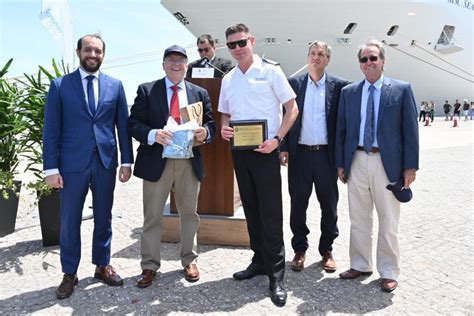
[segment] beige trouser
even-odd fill
[[[354,156],[348,181],[349,212],[351,221],[350,240],[350,254],[351,268],[356,270],[365,272],[373,270],[372,255],[373,207],[375,203],[379,223],[377,247],[376,251],[377,269],[381,277],[397,280],[400,272],[400,259],[398,235],[398,227],[400,212],[400,203],[386,186],[390,183],[386,175],[379,152],[366,154],[364,151],[356,150]]]
[[[197,240],[196,235],[199,224],[199,217],[196,211],[200,184],[193,170],[190,159],[167,159],[167,161],[161,178],[156,182],[143,181],[143,193],[144,219],[143,230],[141,240],[141,268],[155,271],[159,269],[160,265],[160,249],[162,229],[162,220],[163,210],[170,191],[173,189],[177,208],[180,217],[181,241],[181,261],[183,268],[197,260]]]

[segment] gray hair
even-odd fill
[[[385,51],[383,47],[383,43],[377,40],[373,39],[366,42],[366,43],[360,46],[359,47],[357,55],[359,60],[361,57],[362,51],[369,47],[375,47],[379,49],[379,56],[381,60],[385,60]]]
[[[316,40],[309,44],[308,50],[308,54],[309,56],[310,50],[314,47],[320,47],[324,49],[327,57],[328,57],[329,60],[331,57],[332,51],[332,47],[330,46],[325,42]]]

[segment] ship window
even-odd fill
[[[393,27],[392,25],[387,33],[388,36],[394,36],[398,30],[399,28],[399,26],[397,25],[393,25]]]
[[[344,31],[344,34],[351,34],[357,26],[357,23],[353,23],[353,22],[348,24]]]
[[[445,25],[437,42],[437,44],[441,44],[445,45],[450,44],[453,40],[453,36],[455,29],[455,27],[450,25]]]

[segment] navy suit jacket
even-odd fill
[[[99,98],[95,117],[90,112],[86,100],[79,70],[72,73],[53,80],[49,90],[45,109],[43,139],[43,166],[45,170],[58,168],[60,172],[77,172],[85,170],[89,164],[95,147],[97,147],[103,166],[107,169],[116,168],[118,164],[116,135],[117,131],[121,155],[121,163],[133,163],[133,153],[131,139],[127,131],[128,108],[122,82],[99,72]]]
[[[416,104],[410,84],[389,78],[384,76],[382,85],[377,125],[377,139],[383,165],[389,181],[393,182],[402,179],[404,169],[418,169],[419,163],[419,139]],[[336,167],[344,168],[345,176],[349,178],[353,156],[357,148],[359,141],[361,98],[364,79],[360,82],[351,84],[345,87],[341,92],[337,124],[336,145]]]
[[[228,72],[233,68],[231,60],[215,56],[214,60],[213,60],[208,63],[210,63],[215,67],[214,70],[214,78],[221,78]],[[202,60],[203,59],[199,59],[189,64],[188,67],[186,78],[192,78],[192,69],[195,68],[201,68],[205,67],[200,64]]]
[[[326,72],[325,93],[326,99],[325,103],[326,107],[326,117],[329,154],[329,161],[334,166],[335,137],[336,127],[337,110],[339,102],[340,90],[350,82],[327,73]],[[305,95],[308,82],[308,72],[288,79],[290,84],[297,96],[296,101],[299,110],[299,114],[293,126],[287,135],[283,144],[281,150],[289,152],[289,157],[290,163],[295,156],[296,156],[298,143],[300,137],[302,122],[302,117],[304,110]]]
[[[169,115],[169,109],[166,88],[165,78],[159,80],[142,84],[138,87],[137,96],[131,109],[131,113],[128,122],[128,128],[130,135],[141,143],[139,147],[134,171],[134,175],[148,181],[155,182],[160,179],[166,163],[166,158],[162,158],[163,146],[155,142],[151,145],[148,145],[148,134],[153,129],[161,129],[166,125]],[[211,142],[215,134],[215,125],[213,117],[210,99],[207,90],[189,82],[185,82],[187,96],[189,104],[201,101],[204,107],[203,126],[209,131],[208,140]],[[204,177],[204,166],[199,146],[193,147],[193,158],[191,158],[193,169],[198,180],[202,181]]]

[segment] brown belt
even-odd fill
[[[372,147],[372,150],[371,148],[370,152],[375,153],[381,152],[379,151],[381,150],[377,147]],[[364,147],[362,146],[357,146],[357,150],[365,151]]]
[[[298,144],[298,148],[302,149],[300,150],[311,151],[315,151],[326,150],[328,149],[328,145],[324,144],[320,145],[310,145]]]

